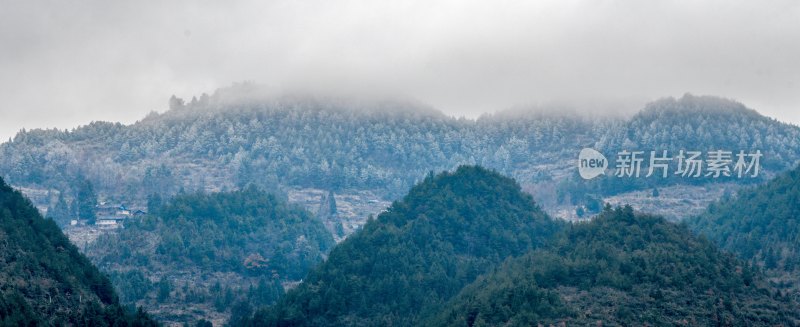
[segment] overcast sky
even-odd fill
[[[734,98],[765,114],[786,122],[800,123],[800,2],[794,1],[430,1],[112,1],[104,0],[72,1],[0,0],[0,140],[5,140],[22,128],[72,127],[95,120],[134,122],[150,111],[165,111],[170,94],[186,98],[240,81],[252,81],[276,91],[304,88],[317,92],[384,93],[411,97],[454,115],[474,116],[520,104],[575,103],[607,103],[635,108],[650,100],[689,92]]]

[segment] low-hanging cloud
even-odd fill
[[[133,122],[152,110],[163,111],[171,93],[186,98],[240,81],[254,81],[278,92],[301,89],[311,92],[382,93],[412,97],[451,114],[471,116],[516,105],[558,102],[592,103],[603,102],[639,105],[662,96],[678,96],[686,92],[731,97],[780,120],[800,123],[800,4],[794,1],[413,1],[395,2],[365,1],[35,1],[5,0],[0,16],[0,137],[7,138],[23,127],[69,127],[95,120]]]

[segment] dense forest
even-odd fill
[[[443,308],[426,320],[427,326],[529,326],[537,324],[596,325],[653,325],[728,326],[741,325],[754,326],[797,325],[800,321],[797,303],[775,291],[751,267],[720,251],[708,241],[694,237],[686,228],[670,223],[659,217],[637,214],[629,207],[612,209],[608,208],[591,222],[573,224],[551,246],[533,251],[522,257],[508,260],[501,266],[467,286]]]
[[[627,192],[633,190],[651,189],[668,185],[683,184],[698,185],[707,183],[732,181],[743,184],[754,184],[770,179],[775,173],[793,168],[800,161],[800,127],[784,124],[763,116],[739,103],[714,97],[687,95],[679,99],[668,98],[651,103],[618,128],[612,129],[592,146],[607,155],[610,167],[614,167],[615,155],[621,150],[651,152],[668,150],[668,156],[673,157],[681,150],[706,152],[719,150],[732,151],[732,159],[735,163],[737,151],[751,153],[759,150],[763,155],[759,162],[763,170],[756,178],[740,178],[735,174],[713,178],[702,175],[696,179],[674,174],[678,169],[676,160],[670,162],[668,178],[621,178],[608,174],[589,181],[582,180],[577,174],[561,181],[559,187],[559,197],[575,203],[586,203],[595,198]],[[643,176],[649,166],[649,156],[646,157],[642,165]]]
[[[166,113],[154,113],[131,125],[97,122],[71,130],[24,130],[0,147],[0,175],[16,187],[38,194],[37,203],[56,224],[41,218],[29,202],[3,184],[5,210],[0,238],[2,252],[0,317],[13,323],[78,324],[152,323],[143,311],[132,312],[123,305],[140,306],[163,322],[229,322],[233,325],[523,325],[531,322],[585,324],[600,321],[623,324],[647,321],[669,324],[707,325],[746,321],[750,324],[799,324],[788,304],[796,305],[800,283],[799,168],[785,173],[800,161],[800,128],[762,116],[734,100],[690,95],[654,101],[632,117],[596,117],[561,108],[514,109],[473,119],[450,117],[419,103],[396,101],[364,101],[294,96],[263,99],[252,85],[241,84],[187,101],[173,97]],[[756,178],[679,176],[673,160],[667,178],[622,178],[613,176],[615,155],[621,150],[652,151],[761,151],[761,174]],[[651,190],[656,199],[659,187],[729,182],[754,185],[776,179],[725,198],[688,223],[689,228],[707,236],[710,244],[659,218],[602,206],[608,196],[636,190]],[[99,202],[146,205],[146,215],[125,221],[124,228],[102,231],[96,242],[78,245],[110,278],[102,276],[57,230],[79,220],[77,228],[92,229]],[[370,192],[359,204],[399,199],[377,217],[347,225],[347,232],[358,230],[335,247],[332,235],[346,237],[334,194]],[[609,172],[587,182],[574,169],[578,152],[586,146],[599,150],[609,159]],[[310,194],[324,194],[316,216],[287,202],[286,188],[316,191],[302,195],[308,208]],[[580,218],[602,213],[592,223],[571,225],[551,218],[542,209],[568,205]],[[367,217],[363,206],[355,209],[351,200],[345,213]],[[737,255],[738,260],[721,253],[711,243]],[[329,231],[319,219],[335,222]]]
[[[251,186],[241,191],[209,194],[200,193],[180,194],[170,200],[151,198],[149,215],[137,220],[127,222],[124,229],[104,235],[87,247],[86,252],[100,268],[109,273],[124,302],[141,305],[164,321],[191,321],[214,316],[246,315],[250,307],[258,307],[271,304],[284,293],[282,283],[301,280],[312,267],[321,262],[333,244],[332,237],[317,218],[301,208],[288,204],[272,195]]]
[[[134,311],[122,307],[110,281],[93,266],[64,235],[54,221],[44,219],[28,200],[0,179],[0,326],[157,326],[142,310]]]
[[[479,167],[464,166],[453,172],[428,177],[388,210],[333,249],[328,260],[310,272],[302,284],[287,293],[276,305],[258,311],[251,320],[236,323],[253,326],[314,326],[375,325],[413,326],[528,326],[538,324],[588,324],[633,325],[645,322],[657,325],[798,325],[800,318],[796,301],[767,282],[760,270],[720,250],[710,241],[695,236],[684,226],[673,224],[660,217],[634,213],[631,207],[612,209],[609,205],[591,222],[564,224],[550,220],[512,180]]]
[[[249,324],[288,326],[417,325],[425,312],[436,309],[474,279],[509,256],[517,256],[546,243],[547,239],[563,226],[545,215],[515,181],[480,167],[462,165],[455,172],[430,175],[417,185],[400,201],[395,202],[388,210],[366,224],[363,229],[336,246],[326,261],[310,272],[302,284],[287,293],[275,306],[258,312]]]
[[[15,185],[57,190],[74,199],[78,182],[87,177],[99,193],[114,200],[143,202],[152,192],[168,196],[182,189],[215,191],[240,188],[252,182],[265,188],[286,185],[332,190],[347,189],[373,190],[389,199],[396,199],[429,172],[451,169],[461,164],[480,164],[513,177],[523,184],[561,182],[559,196],[561,202],[584,202],[586,195],[614,193],[672,183],[707,183],[709,178],[598,179],[581,185],[573,172],[576,155],[583,146],[599,149],[612,161],[619,150],[731,150],[762,151],[765,172],[777,172],[790,168],[800,157],[800,128],[762,116],[734,101],[712,97],[685,96],[679,99],[666,98],[652,103],[631,118],[597,117],[559,108],[528,110],[518,109],[480,117],[476,120],[451,118],[419,103],[395,101],[358,102],[338,99],[299,97],[245,100],[255,87],[245,83],[185,102],[173,97],[168,112],[152,114],[132,125],[97,122],[71,130],[24,130],[0,147],[0,172]]]
[[[779,286],[793,291],[796,298],[800,299],[800,167],[776,177],[764,185],[742,190],[737,194],[711,205],[704,214],[687,220],[688,225],[694,230],[706,236],[724,249],[736,254],[743,259],[763,269]]]

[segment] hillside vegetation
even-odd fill
[[[366,224],[363,229],[336,246],[323,264],[311,271],[302,284],[290,291],[274,306],[255,315],[252,325],[291,326],[416,325],[424,312],[436,309],[478,276],[508,257],[520,255],[541,245],[562,226],[544,214],[513,180],[479,167],[462,166],[454,172],[431,175],[417,185],[400,201],[394,203],[389,210]]]
[[[254,187],[240,191],[210,194],[181,194],[157,207],[139,221],[130,221],[117,233],[106,234],[87,247],[86,252],[100,268],[109,273],[124,302],[142,305],[164,321],[183,321],[217,317],[221,322],[233,314],[273,303],[283,292],[282,283],[301,280],[311,268],[321,262],[334,243],[332,237],[317,218],[303,209],[288,204]]]
[[[568,325],[652,325],[729,326],[737,325],[760,326],[793,325],[800,323],[800,313],[796,309],[798,304],[787,297],[778,296],[756,271],[727,254],[721,252],[709,242],[695,237],[685,228],[668,222],[659,217],[634,214],[630,207],[608,209],[590,222],[573,224],[551,247],[534,251],[520,258],[510,260],[468,286],[445,307],[427,319],[426,326],[523,326],[564,323]]]
[[[10,188],[0,177],[0,325],[7,326],[152,326],[157,325],[142,311],[130,313],[123,309],[109,279],[99,272],[71,243],[52,220],[45,220],[31,204],[18,192]]]
[[[795,297],[800,298],[800,166],[773,179],[763,185],[742,190],[734,196],[726,198],[710,206],[706,212],[687,221],[688,225],[694,230],[704,235],[724,249],[736,254],[741,258],[763,269],[780,287],[793,291]]]
[[[547,110],[517,110],[482,116],[475,120],[451,118],[418,103],[394,101],[361,102],[309,97],[284,97],[269,99],[250,99],[251,86],[241,84],[186,103],[174,97],[170,109],[162,114],[154,113],[132,125],[97,122],[70,131],[54,130],[21,131],[9,142],[0,145],[0,172],[15,185],[57,190],[74,197],[83,178],[89,179],[101,195],[123,202],[140,201],[155,192],[167,197],[182,189],[216,191],[239,188],[254,183],[264,188],[285,185],[331,190],[350,189],[371,190],[392,199],[402,195],[428,172],[452,169],[462,164],[479,164],[514,177],[523,184],[559,182],[570,176],[576,178],[573,161],[582,147],[592,147],[601,151],[612,161],[620,150],[669,150],[673,156],[679,150],[760,150],[764,155],[762,164],[766,172],[778,172],[792,167],[800,157],[800,129],[763,116],[737,102],[718,98],[687,95],[679,99],[668,98],[651,103],[630,119],[584,115],[559,108]],[[559,186],[561,202],[584,203],[587,194],[612,194],[664,184],[710,182],[709,178],[659,178],[611,180],[601,178],[587,185],[579,185],[576,179]]]

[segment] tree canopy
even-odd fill
[[[109,279],[97,270],[84,255],[80,254],[52,220],[44,219],[26,198],[0,180],[0,325],[15,326],[39,325],[108,326],[153,326],[157,325],[143,311],[127,312],[121,305]]]
[[[739,325],[762,326],[800,324],[800,314],[796,310],[798,303],[777,294],[752,267],[719,250],[710,242],[694,236],[684,227],[670,223],[659,217],[633,213],[630,207],[607,209],[590,222],[573,224],[549,246],[535,250],[524,256],[507,260],[504,264],[467,286],[443,308],[426,319],[425,326],[527,326],[539,324],[595,325]]]
[[[741,258],[765,270],[774,281],[783,287],[792,290],[800,299],[800,166],[790,171],[782,174],[762,185],[741,190],[738,194],[721,200],[709,206],[705,213],[687,220],[687,224],[695,231],[704,235],[724,249],[736,254]]]
[[[395,202],[388,210],[366,224],[363,229],[336,246],[323,264],[311,271],[302,284],[289,292],[272,308],[259,312],[251,323],[255,325],[287,326],[291,325],[332,326],[357,325],[416,325],[422,312],[435,309],[477,277],[509,256],[517,256],[544,244],[562,225],[546,216],[514,180],[480,167],[463,166],[451,173],[431,174],[416,186],[400,201]]]
[[[291,205],[276,197],[253,186],[240,191],[207,194],[203,193],[181,194],[164,202],[155,210],[138,221],[126,221],[124,229],[101,237],[87,248],[86,252],[102,269],[110,273],[112,280],[120,291],[124,302],[142,305],[158,317],[169,317],[173,312],[164,311],[172,305],[185,305],[212,313],[232,314],[232,307],[238,304],[255,307],[271,304],[284,293],[282,283],[301,280],[312,267],[321,262],[334,243],[331,235],[314,215],[297,206]],[[175,319],[195,320],[207,316],[201,313]],[[153,199],[152,206],[159,202]]]

